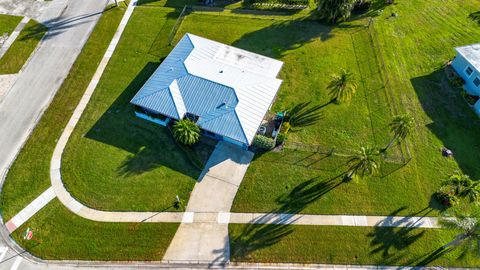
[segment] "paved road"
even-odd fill
[[[13,160],[44,110],[48,105],[69,71],[106,4],[105,0],[70,0],[64,9],[60,9],[61,15],[57,20],[49,19],[45,22],[49,25],[50,30],[40,44],[38,49],[24,68],[22,73],[13,86],[5,95],[0,102],[0,177],[4,173]],[[64,0],[54,0],[54,4],[62,2]],[[50,14],[55,14],[47,8]],[[51,16],[42,16],[47,18]]]
[[[3,185],[3,176],[27,138],[34,126],[60,86],[89,36],[107,2],[102,0],[56,0],[46,3],[29,0],[0,0],[0,13],[4,13],[30,16],[47,25],[50,29],[29,61],[24,67],[23,71],[13,86],[0,100],[0,178]],[[63,266],[39,265],[28,262],[7,246],[2,238],[0,244],[0,270],[7,269],[67,269]]]

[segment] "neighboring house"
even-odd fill
[[[451,64],[460,77],[465,81],[465,90],[471,95],[480,96],[480,44],[471,45],[455,48],[457,54]]]
[[[166,126],[170,121],[188,118],[196,122],[202,130],[202,133],[218,140],[224,140],[246,148],[251,144],[264,117],[271,106],[282,81],[276,78],[282,66],[283,62],[230,46],[187,33],[179,42],[130,102],[136,106],[135,114],[139,117]]]

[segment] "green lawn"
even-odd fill
[[[72,195],[85,204],[96,209],[109,210],[155,211],[170,210],[177,194],[180,198],[187,199],[200,173],[191,163],[186,155],[176,145],[168,129],[135,117],[132,106],[129,102],[159,64],[162,52],[167,50],[158,49],[168,46],[167,38],[179,12],[173,9],[144,8],[139,7],[135,11],[111,60],[89,104],[70,139],[63,156],[62,174],[65,185]],[[201,143],[199,149],[203,154],[203,160],[207,158],[213,147]],[[149,53],[155,44],[154,54]]]
[[[282,60],[291,55],[296,60],[286,61],[281,77],[285,80],[274,108],[278,110],[287,104],[303,99],[324,101],[325,87],[330,73],[335,71],[338,65],[331,61],[339,58],[352,63],[358,62],[359,70],[367,91],[365,91],[369,113],[360,107],[360,91],[350,105],[334,106],[325,110],[325,117],[318,125],[290,135],[289,142],[316,143],[328,148],[333,147],[342,149],[356,147],[361,144],[383,146],[388,142],[388,123],[391,117],[384,106],[389,106],[392,113],[410,112],[416,119],[415,132],[408,142],[413,160],[407,166],[387,169],[391,174],[381,178],[377,177],[357,183],[340,184],[340,178],[332,179],[345,171],[344,165],[345,159],[306,152],[269,153],[256,158],[249,168],[235,200],[232,210],[238,212],[267,211],[285,211],[311,213],[384,215],[389,214],[437,215],[439,206],[430,198],[445,178],[455,170],[460,170],[476,179],[480,177],[478,165],[480,143],[476,138],[480,131],[478,118],[466,105],[462,98],[448,86],[444,73],[441,69],[442,64],[454,55],[453,47],[476,42],[474,38],[480,34],[480,26],[469,18],[469,14],[480,9],[480,4],[475,1],[448,0],[437,6],[436,1],[418,1],[400,2],[393,6],[388,6],[375,20],[374,28],[377,33],[382,55],[386,62],[386,68],[383,72],[389,77],[386,89],[378,88],[372,79],[377,71],[371,71],[369,76],[367,70],[375,67],[365,55],[373,50],[361,49],[368,43],[356,42],[353,46],[356,51],[354,55],[339,45],[334,47],[334,54],[327,47],[328,42],[315,41],[299,44],[299,49],[289,50]],[[455,154],[454,159],[442,158],[440,151],[442,145],[452,149]],[[310,63],[302,65],[301,51],[310,49],[305,57]],[[348,24],[344,24],[336,31],[348,31]],[[309,73],[312,78],[302,78],[300,72]],[[331,40],[340,40],[342,35],[332,35]],[[257,36],[262,42],[261,37],[269,31],[264,30]],[[368,39],[368,36],[357,35],[357,40]],[[315,57],[319,52],[326,52],[322,57]],[[398,13],[398,17],[391,17],[392,12]],[[314,67],[324,65],[320,70]],[[368,128],[371,119],[372,130]]]
[[[126,8],[113,8],[104,13],[67,77],[49,107],[44,114],[9,171],[1,193],[1,206],[3,219],[8,220],[16,214],[51,185],[49,171],[50,160],[57,141],[69,118],[84,92],[112,38],[124,12]]]
[[[30,253],[43,259],[62,260],[94,260],[129,261],[157,261],[161,260],[177,229],[178,224],[172,223],[103,223],[86,220],[70,212],[56,199],[12,234],[13,238]],[[34,237],[31,241],[24,241],[23,234],[27,228],[32,228]]]
[[[1,14],[0,17],[0,35],[2,35],[5,33],[9,34],[10,35],[23,18],[19,16],[5,15],[7,14]]]
[[[31,19],[25,26],[17,38],[5,54],[0,60],[0,74],[11,74],[18,73],[37,46],[39,42],[48,29],[41,24]]]
[[[458,259],[463,250],[460,248],[452,252],[442,253],[438,249],[452,240],[455,234],[448,231],[435,229],[395,228],[377,227],[373,228],[359,227],[319,226],[267,225],[249,225],[229,224],[229,230],[232,261],[263,262],[267,263],[276,262],[311,263],[387,265],[422,265],[460,267],[478,267],[480,263],[480,258],[468,253],[464,258]]]

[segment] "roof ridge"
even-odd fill
[[[219,113],[215,116],[206,120],[201,122],[202,124],[207,123],[216,119],[223,116],[224,115],[233,112],[231,111],[235,111],[235,107],[234,107],[230,109],[225,109],[223,113]],[[208,114],[210,114],[210,112],[205,113]],[[237,115],[237,118],[239,121],[238,117]],[[241,122],[240,125],[241,127]]]

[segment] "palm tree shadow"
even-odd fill
[[[405,254],[404,250],[424,236],[425,230],[418,231],[417,224],[410,222],[407,218],[396,221],[392,218],[388,218],[373,228],[373,231],[366,235],[372,238],[370,245],[373,249],[369,253],[374,254],[381,253],[382,257],[381,263],[390,265],[394,264],[399,260],[403,258]],[[407,207],[402,207],[387,215],[391,217],[396,216],[401,212],[404,211]]]
[[[240,235],[231,239],[231,249],[233,252],[231,255],[233,259],[249,260],[249,255],[253,252],[257,250],[263,249],[276,244],[281,241],[281,239],[289,235],[293,232],[293,227],[287,224],[264,224],[260,225],[252,224],[248,224],[245,228]]]
[[[301,212],[309,205],[339,186],[344,183],[343,178],[344,172],[335,176],[326,180],[320,180],[317,178],[313,178],[306,181],[296,186],[290,193],[282,195],[275,200],[280,206],[272,212],[294,214]]]
[[[281,196],[276,200],[280,205],[277,209],[255,219],[253,223],[246,226],[240,234],[231,240],[231,249],[233,252],[232,257],[236,259],[249,260],[249,255],[253,252],[257,250],[263,249],[276,244],[293,232],[294,227],[290,225],[297,221],[294,215],[300,212],[313,202],[342,184],[342,177],[344,173],[326,180],[320,181],[315,177],[302,183],[297,186],[289,193]]]

